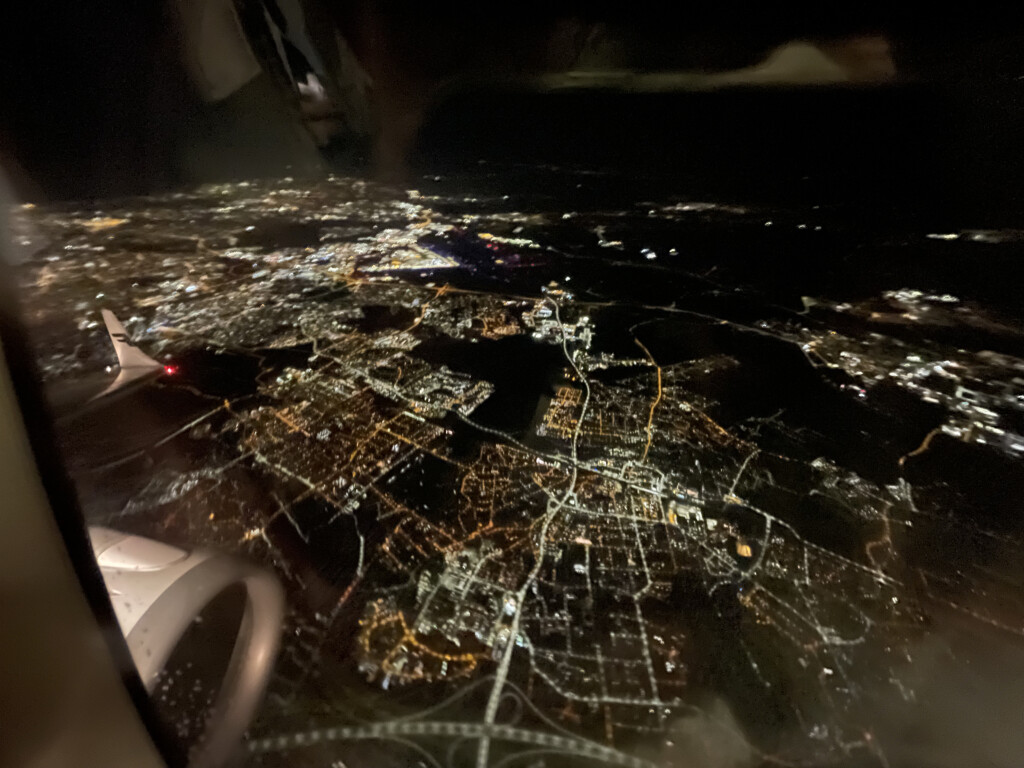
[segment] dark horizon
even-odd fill
[[[690,10],[684,21],[660,11],[604,2],[593,7],[570,3],[550,3],[543,14],[461,15],[447,6],[406,19],[394,3],[363,2],[337,20],[357,40],[369,8],[384,31],[405,46],[401,53],[386,53],[415,77],[417,65],[455,75],[454,85],[477,71],[486,76],[474,86],[450,87],[446,95],[432,101],[409,161],[413,171],[456,173],[480,160],[567,164],[622,172],[623,177],[675,178],[699,191],[790,197],[815,202],[844,201],[879,209],[927,210],[939,217],[962,214],[980,223],[1010,224],[1024,193],[1024,160],[1015,148],[1024,125],[1024,46],[995,19],[916,21],[905,14],[868,7],[847,15],[795,10],[788,14],[738,9]],[[10,60],[0,76],[0,157],[25,200],[68,200],[168,190],[203,182],[309,173],[294,161],[285,116],[263,103],[267,126],[220,117],[196,97],[179,58],[169,9],[123,3],[93,9],[52,2],[29,10],[34,33],[5,48]],[[832,40],[871,33],[888,42],[896,69],[890,85],[785,89],[777,87],[649,94],[594,89],[551,93],[487,82],[505,65],[485,57],[487,45],[498,44],[509,61],[527,55],[539,32],[562,18],[610,29],[618,45],[617,64],[639,71],[720,70],[753,65],[786,40]],[[361,175],[371,172],[367,152],[351,142],[321,159],[326,170]],[[222,153],[195,150],[212,136],[227,148]],[[405,19],[417,35],[400,30],[396,19]]]

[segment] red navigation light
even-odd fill
[[[178,367],[174,365],[164,365],[164,373],[168,375],[173,375],[177,373]]]

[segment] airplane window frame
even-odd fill
[[[64,467],[57,445],[52,416],[44,398],[40,374],[29,344],[23,320],[23,308],[14,290],[15,282],[9,255],[10,244],[6,209],[0,213],[0,345],[18,413],[2,415],[10,426],[22,426],[31,454],[28,459],[35,467],[62,544],[95,621],[95,628],[108,653],[120,682],[135,709],[147,735],[168,768],[186,768],[187,757],[160,721],[131,658],[126,640],[120,629],[88,535],[86,522],[71,480]],[[19,416],[22,425],[11,424]],[[5,194],[0,201],[10,203]]]

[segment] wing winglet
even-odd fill
[[[141,351],[131,340],[127,334],[125,328],[112,312],[102,308],[101,313],[113,345],[122,373],[127,369],[152,369],[163,368],[162,364],[153,359]]]

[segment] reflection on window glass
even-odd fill
[[[1018,212],[945,194],[933,154],[974,140],[937,132],[922,116],[967,107],[901,82],[892,44],[882,33],[745,42],[710,65],[677,56],[654,30],[612,25],[544,27],[548,48],[520,66],[488,59],[476,71],[443,57],[435,68],[387,49],[393,69],[366,53],[360,33],[407,43],[383,15],[329,56],[286,2],[255,15],[238,3],[249,68],[224,62],[205,97],[245,112],[257,83],[291,92],[327,173],[258,175],[97,202],[26,205],[16,210],[15,235],[29,254],[16,273],[66,462],[89,523],[186,548],[201,546],[234,555],[274,573],[286,590],[280,656],[245,745],[251,766],[590,766],[917,765],[1012,764],[1022,745],[1011,682],[1024,671],[1020,501],[1024,486],[1024,330],[1018,290],[1024,240]],[[156,682],[158,708],[184,742],[197,742],[244,616],[229,590],[201,615]],[[511,90],[478,86],[438,102],[436,95],[461,76],[507,70],[529,81]],[[376,182],[339,159],[367,141]]]

